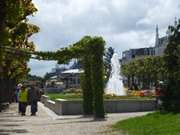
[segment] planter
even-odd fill
[[[117,100],[108,100],[104,101],[105,108],[105,112],[108,113],[114,113],[131,112],[138,112],[147,111],[151,111],[155,110],[156,103],[155,100],[144,100],[126,99],[121,99]],[[49,98],[47,96],[41,99],[43,99],[43,101],[42,101],[45,105],[46,106],[52,110],[56,113],[60,115],[76,115],[83,114],[82,101],[83,100],[71,100],[57,99],[55,102],[47,99]]]

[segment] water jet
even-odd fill
[[[114,53],[112,58],[111,59],[111,68],[112,68],[109,80],[108,80],[105,92],[107,94],[121,96],[127,95],[126,94],[125,90],[123,86],[122,76],[120,74],[120,69],[121,71],[120,67],[121,68],[119,60],[118,55],[117,53]]]

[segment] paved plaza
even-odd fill
[[[17,104],[10,104],[10,108],[0,113],[0,135],[102,135],[121,135],[120,132],[112,132],[111,125],[115,123],[120,120],[126,119],[132,117],[144,115],[148,113],[149,112],[129,113],[108,114],[106,120],[100,121],[96,121],[91,117],[84,117],[80,115],[70,116],[59,116],[54,113],[43,105],[44,104],[39,103],[39,110],[37,116],[30,116],[30,108],[28,105],[26,116],[20,116],[17,111]]]

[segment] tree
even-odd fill
[[[156,80],[164,80],[165,77],[166,79],[166,74],[165,76],[166,71],[164,67],[164,61],[163,57],[155,56],[150,56],[146,57],[134,60],[126,64],[122,65],[121,71],[122,69],[122,73],[126,78],[127,76],[128,82],[128,87],[131,88],[132,88],[133,84],[137,83],[138,87],[141,88],[148,88],[153,85],[158,81]],[[136,79],[136,83],[135,81]]]
[[[180,105],[179,107],[180,101],[180,21],[179,19],[177,25],[173,26],[169,26],[169,31],[171,32],[169,38],[169,42],[166,49],[165,50],[165,54],[164,58],[167,77],[166,81],[165,82],[163,94],[162,98],[163,102],[163,108],[165,111],[174,112],[180,112]]]
[[[29,37],[33,34],[39,31],[39,28],[37,26],[28,23],[28,19],[27,17],[37,11],[37,10],[32,2],[32,0],[15,0],[17,1],[11,0],[0,1],[0,7],[1,5],[0,11],[1,15],[0,26],[0,65],[1,69],[0,76],[1,76],[0,81],[0,96],[2,97],[6,97],[6,99],[4,99],[0,98],[4,101],[9,101],[11,97],[13,91],[12,90],[16,83],[25,77],[30,70],[27,66],[27,62],[28,62],[31,55],[26,54],[26,51],[34,51],[35,49],[35,45],[31,42],[28,41]],[[19,51],[22,50],[24,51]]]

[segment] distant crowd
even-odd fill
[[[27,115],[26,114],[26,109],[29,104],[31,107],[31,116],[35,116],[38,110],[38,101],[40,100],[41,96],[43,93],[39,88],[34,85],[29,85],[21,84],[22,83],[18,84],[15,90],[14,97],[15,102],[19,103],[18,104],[18,110],[19,114],[21,114],[23,116]]]

